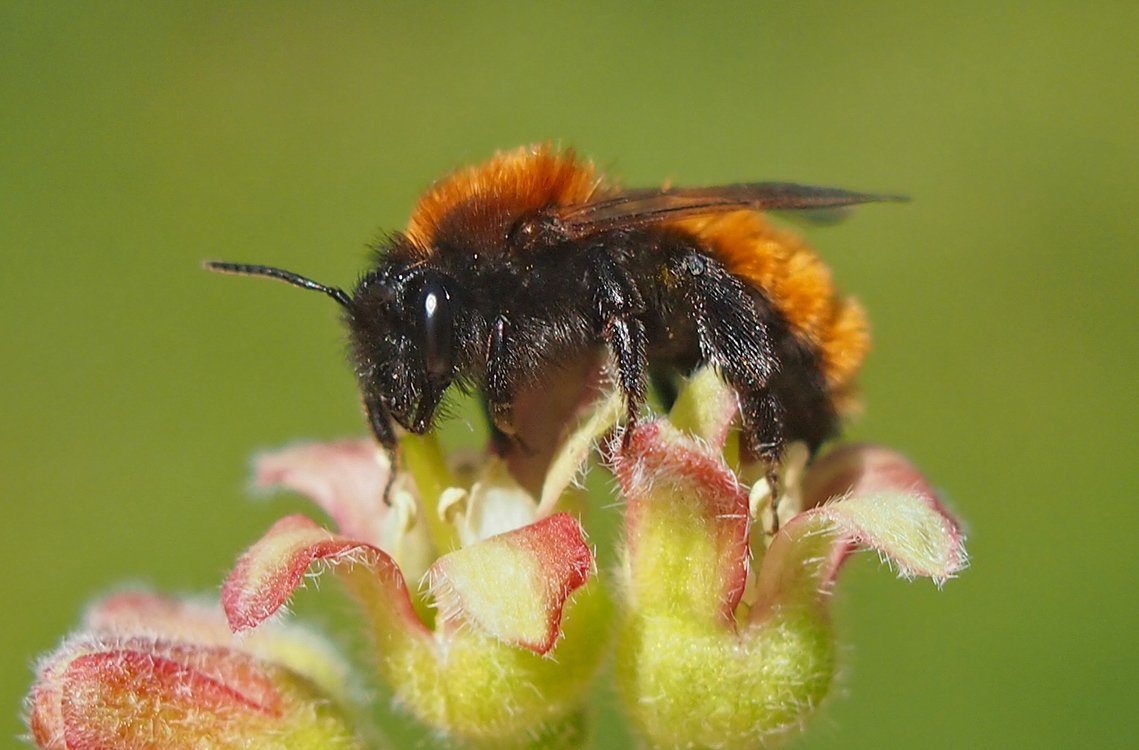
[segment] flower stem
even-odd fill
[[[437,502],[444,490],[458,484],[447,466],[437,439],[431,435],[406,434],[400,439],[401,451],[407,470],[413,477],[421,505],[420,509],[434,545],[439,554],[444,554],[458,548],[460,544],[457,532],[454,527],[444,521],[437,510]]]

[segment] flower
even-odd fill
[[[42,748],[53,750],[82,750],[100,748],[148,749],[210,746],[214,748],[300,748],[348,750],[365,747],[348,722],[348,672],[343,660],[317,635],[294,626],[269,628],[240,642],[231,635],[219,607],[191,601],[171,599],[140,591],[107,597],[89,608],[82,631],[72,636],[39,664],[37,682],[26,704],[32,739]]]
[[[873,549],[903,577],[929,576],[939,585],[967,565],[961,531],[915,468],[891,449],[868,445],[839,446],[812,460],[805,446],[792,443],[783,454],[777,488],[768,485],[766,468],[739,448],[737,395],[710,369],[692,376],[667,416],[614,430],[625,403],[617,391],[583,409],[543,410],[556,395],[522,396],[516,404],[524,438],[505,460],[486,454],[448,463],[434,437],[404,436],[396,470],[370,440],[299,444],[259,457],[254,474],[259,487],[292,489],[311,498],[331,521],[331,530],[302,514],[281,518],[241,556],[222,587],[220,608],[132,592],[102,600],[89,611],[82,629],[42,662],[27,706],[32,738],[43,748],[361,748],[353,709],[360,703],[341,659],[317,638],[276,621],[290,596],[310,576],[331,570],[356,600],[374,649],[376,670],[400,706],[453,746],[571,748],[583,745],[590,683],[612,642],[618,693],[641,745],[648,748],[758,748],[802,726],[830,689],[836,669],[836,640],[827,607],[840,570],[856,548]],[[584,492],[572,484],[602,435],[612,435],[603,452],[625,504],[614,611],[582,526]],[[552,424],[575,426],[555,439]]]
[[[736,411],[735,395],[709,372],[697,374],[668,419],[639,425],[614,453],[612,463],[627,505],[616,660],[618,686],[628,714],[649,747],[757,748],[801,724],[827,693],[835,672],[835,641],[826,607],[841,565],[858,545],[877,551],[905,577],[928,576],[941,583],[962,569],[966,562],[961,532],[915,469],[895,452],[875,446],[848,446],[831,451],[808,468],[806,448],[792,445],[784,455],[783,491],[776,505],[780,530],[771,536],[771,491],[762,477],[748,490],[739,476],[762,476],[762,468],[741,463],[729,427]]]
[[[375,649],[377,669],[402,706],[441,735],[470,742],[529,743],[536,737],[578,732],[587,687],[607,648],[608,600],[594,574],[593,554],[577,517],[559,509],[571,505],[581,492],[569,486],[589,454],[597,436],[611,428],[623,401],[615,395],[592,409],[552,452],[540,491],[532,493],[519,485],[503,461],[489,456],[476,466],[448,467],[433,437],[405,436],[400,453],[407,470],[397,471],[385,503],[391,473],[387,458],[368,440],[298,445],[260,457],[255,472],[257,485],[287,487],[307,495],[327,513],[337,529],[332,533],[301,514],[280,519],[241,557],[222,588],[222,602],[231,627],[238,633],[258,626],[277,612],[312,570],[332,569],[345,584],[364,614]]]

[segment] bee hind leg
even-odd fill
[[[743,424],[744,449],[764,462],[766,478],[772,490],[773,533],[778,530],[778,516],[774,513],[781,491],[778,475],[779,463],[785,440],[785,410],[779,397],[771,387],[783,367],[774,341],[779,319],[768,301],[758,290],[746,285],[715,259],[698,252],[677,253],[670,259],[668,270],[685,303],[696,329],[701,360],[714,366],[739,395]]]
[[[780,529],[778,505],[783,493],[782,483],[779,475],[780,463],[785,444],[785,410],[777,395],[770,390],[764,389],[753,393],[741,394],[740,398],[744,421],[744,448],[764,464],[766,480],[770,489],[772,522],[768,532],[773,535]]]

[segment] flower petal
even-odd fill
[[[562,613],[567,597],[587,581],[592,571],[593,559],[580,525],[571,515],[561,513],[516,530],[455,551],[439,559],[428,572],[429,586],[444,625],[453,628],[462,623],[472,623],[502,642],[518,645],[543,655],[552,648],[559,634]]]
[[[146,749],[210,746],[221,749],[254,747],[274,743],[301,748],[360,747],[337,710],[313,691],[311,684],[287,670],[262,661],[238,649],[143,637],[120,638],[89,635],[68,640],[39,670],[39,678],[28,701],[29,721],[33,738],[40,747],[64,750],[94,750],[103,748]]]
[[[615,387],[606,398],[597,402],[579,422],[577,427],[569,432],[558,446],[548,469],[542,486],[538,509],[539,518],[551,513],[566,489],[577,477],[586,463],[596,442],[615,425],[625,407],[625,400],[622,392]]]
[[[529,525],[536,519],[536,505],[532,496],[513,479],[504,461],[493,456],[486,464],[468,492],[457,488],[449,488],[440,496],[439,513],[455,527],[461,545],[465,547],[487,538]]]
[[[420,518],[412,484],[406,477],[398,478],[391,488],[386,503],[383,494],[388,485],[390,466],[387,458],[371,438],[336,441],[331,443],[302,443],[259,455],[255,460],[254,482],[261,488],[283,487],[306,496],[328,514],[341,534],[385,550],[410,577],[417,578],[426,570],[434,556],[428,525]]]
[[[127,590],[102,598],[91,605],[83,616],[86,628],[111,634],[149,634],[161,637],[184,639],[198,643],[222,644],[231,642],[232,635],[216,602],[211,606],[205,602],[163,596],[144,590]]]
[[[99,600],[89,607],[84,618],[85,629],[104,635],[120,637],[136,635],[193,643],[202,646],[240,646],[241,650],[266,661],[284,666],[313,682],[342,705],[349,705],[354,684],[350,669],[343,657],[328,641],[312,630],[293,622],[267,624],[237,642],[217,601],[169,597],[142,590],[120,592]]]
[[[713,618],[724,624],[734,624],[734,612],[744,590],[748,568],[748,495],[719,455],[663,422],[655,422],[637,427],[614,457],[613,467],[628,506],[626,511],[628,596],[638,611],[682,612],[699,619]]]
[[[627,449],[616,454],[615,469],[627,502],[625,605],[619,625],[615,669],[619,691],[632,723],[650,747],[698,747],[753,748],[764,746],[771,737],[799,724],[827,692],[834,669],[834,647],[827,620],[816,610],[780,610],[760,626],[741,628],[736,617],[748,570],[749,497],[718,453],[666,424],[654,423],[634,431]]]
[[[752,611],[753,622],[766,616],[773,607],[806,602],[817,602],[830,591],[841,565],[855,546],[871,548],[894,566],[903,577],[927,576],[939,584],[960,571],[966,563],[963,539],[957,524],[933,497],[916,489],[909,491],[883,489],[838,500],[798,515],[779,531],[769,549],[760,572],[756,607]]]
[[[669,420],[674,426],[703,440],[717,450],[724,447],[729,435],[729,430],[739,411],[739,403],[736,391],[724,382],[715,368],[705,366],[694,373],[681,390],[669,414]]]
[[[379,620],[376,624],[386,631],[418,632],[425,635],[427,630],[414,611],[403,576],[395,563],[386,553],[372,545],[331,534],[304,516],[292,515],[280,520],[242,556],[223,585],[222,604],[231,628],[238,632],[254,627],[273,615],[301,583],[310,566],[318,561],[333,565],[368,613]]]
[[[391,471],[388,460],[372,439],[354,439],[328,443],[302,443],[258,455],[255,460],[254,481],[259,488],[284,487],[308,497],[327,513],[342,534],[380,547],[383,539],[383,521],[388,511],[382,497]]]

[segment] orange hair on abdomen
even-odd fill
[[[815,348],[830,396],[841,413],[854,408],[853,380],[868,351],[870,339],[868,322],[862,308],[855,300],[842,296],[833,283],[829,269],[813,250],[793,233],[776,228],[757,212],[743,210],[682,220],[671,224],[691,235],[732,273],[761,291],[789,325],[791,333]]]

